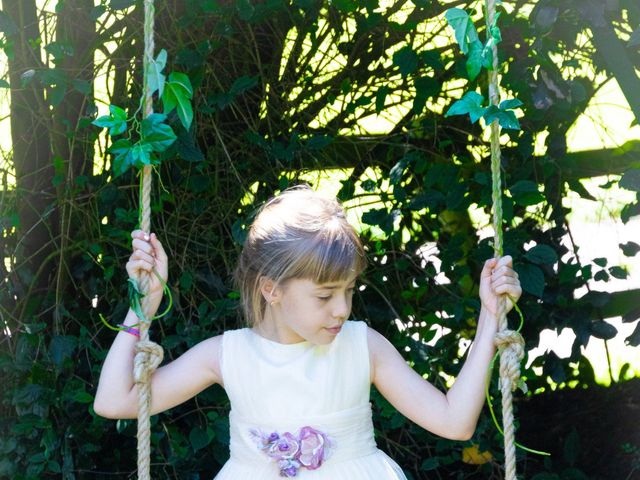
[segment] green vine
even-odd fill
[[[138,108],[131,118],[128,118],[125,110],[115,105],[109,105],[110,114],[99,117],[91,123],[102,128],[109,128],[108,133],[111,138],[126,134],[126,136],[116,139],[108,150],[114,156],[113,163],[114,177],[120,176],[132,167],[141,169],[146,165],[158,166],[162,160],[160,154],[164,152],[174,143],[177,138],[171,126],[166,123],[167,116],[175,110],[182,126],[188,131],[193,120],[193,110],[191,102],[193,90],[189,77],[183,73],[175,72],[170,73],[168,80],[162,72],[166,66],[167,56],[166,50],[162,49],[156,58],[149,63],[144,83],[152,96],[157,92],[163,104],[163,113],[152,113],[138,122],[138,115],[142,110],[144,97],[141,98]],[[129,278],[129,304],[139,319],[145,319],[140,300],[144,295],[140,290],[136,281]],[[171,293],[167,285],[154,269],[153,273],[158,277],[162,284],[164,293],[169,299],[169,304],[163,313],[155,316],[151,320],[165,316],[170,310],[173,302]],[[111,329],[122,331],[123,327],[111,327],[101,315],[101,321]],[[139,210],[139,220],[142,212]]]
[[[91,123],[102,128],[108,128],[108,134],[113,139],[121,135],[126,135],[114,140],[108,150],[113,156],[113,169],[114,177],[120,176],[132,167],[140,169],[147,165],[159,165],[162,160],[159,155],[170,147],[177,138],[171,126],[166,123],[167,116],[175,110],[182,126],[188,131],[193,120],[193,109],[191,103],[193,91],[190,79],[186,74],[175,72],[170,73],[168,80],[162,72],[166,66],[167,52],[163,49],[159,53],[156,59],[151,62],[146,81],[152,95],[157,92],[163,106],[163,113],[153,113],[139,122],[137,117],[141,109],[142,101],[132,117],[128,118],[125,110],[115,105],[109,105],[110,114],[99,117]]]
[[[491,70],[493,63],[492,47],[501,42],[502,38],[500,30],[497,23],[501,13],[497,13],[492,24],[487,26],[488,30],[487,40],[483,44],[479,37],[475,26],[467,11],[459,8],[453,8],[446,11],[445,17],[449,25],[454,31],[456,41],[460,47],[461,52],[467,57],[466,64],[466,69],[469,80],[474,81],[483,69]],[[515,98],[502,101],[499,106],[491,105],[485,105],[485,98],[474,90],[465,93],[460,99],[453,103],[444,117],[469,114],[472,124],[483,118],[486,124],[490,125],[493,120],[497,119],[501,128],[506,129],[521,130],[520,124],[513,110],[522,106],[522,102]]]
[[[493,47],[502,41],[502,36],[497,23],[501,13],[496,14],[491,24],[487,24],[487,38],[484,44],[480,40],[474,24],[469,15],[466,11],[458,8],[448,9],[444,16],[454,32],[456,41],[459,45],[462,53],[467,56],[466,69],[470,81],[475,80],[483,69],[493,70]],[[524,104],[516,98],[504,100],[498,106],[490,104],[485,106],[484,96],[472,90],[465,93],[460,99],[453,103],[446,113],[445,117],[468,114],[472,123],[476,123],[482,117],[488,127],[496,119],[501,128],[505,129],[522,130],[513,110]],[[495,415],[488,381],[485,393],[492,420],[500,434],[505,435]],[[551,455],[549,453],[530,449],[516,442],[516,446],[528,452],[545,456]],[[516,302],[512,299],[514,307],[520,318],[520,324],[517,331],[521,331],[524,321],[524,317]],[[494,368],[495,362],[499,355],[499,351],[491,361],[488,374],[490,379]],[[518,386],[525,394],[528,390],[524,379],[520,378]]]

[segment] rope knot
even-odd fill
[[[139,341],[135,347],[134,370],[134,380],[136,384],[148,383],[151,376],[163,360],[163,350],[161,346],[154,342],[146,340],[148,341]]]
[[[520,378],[520,363],[524,356],[524,347],[525,343],[521,334],[517,331],[505,329],[497,333],[495,339],[495,344],[500,352],[500,375],[503,380],[509,380],[511,392],[516,389]]]

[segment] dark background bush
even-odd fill
[[[461,365],[459,342],[473,336],[478,309],[477,280],[483,261],[492,255],[489,240],[480,240],[468,212],[471,205],[490,212],[490,176],[481,127],[461,117],[446,118],[428,102],[448,105],[461,94],[449,81],[466,78],[464,60],[454,43],[432,41],[448,32],[442,13],[452,6],[472,9],[480,31],[485,30],[476,2],[399,1],[381,9],[377,0],[295,1],[157,0],[156,45],[169,51],[169,70],[187,72],[195,88],[193,127],[187,132],[170,116],[178,141],[163,157],[153,192],[153,226],[171,256],[170,286],[175,304],[169,315],[151,328],[170,361],[203,339],[241,325],[230,276],[247,227],[257,207],[277,190],[305,181],[316,183],[314,172],[332,171],[339,195],[359,223],[370,264],[355,300],[354,317],[365,320],[391,340],[416,370],[443,389],[443,376],[455,376]],[[137,177],[133,171],[115,179],[98,129],[90,124],[97,114],[93,80],[99,72],[112,74],[106,101],[136,111],[141,91],[142,7],[132,0],[64,0],[48,13],[37,9],[34,0],[3,0],[0,27],[9,70],[2,86],[11,86],[12,150],[2,177],[0,254],[3,279],[0,340],[0,478],[127,478],[135,476],[135,422],[104,420],[93,413],[92,403],[100,368],[114,334],[101,324],[100,314],[116,325],[127,311],[125,264],[137,218]],[[561,202],[570,192],[592,199],[579,179],[607,175],[638,194],[638,142],[616,149],[570,153],[566,134],[606,79],[616,78],[637,118],[640,114],[638,29],[640,9],[635,1],[593,2],[576,1],[503,2],[508,10],[501,18],[504,90],[523,101],[522,131],[510,131],[504,152],[505,252],[513,256],[525,290],[521,301],[527,350],[538,345],[541,330],[571,328],[577,336],[569,359],[548,352],[533,362],[544,374],[524,370],[530,393],[515,402],[530,447],[556,449],[550,461],[521,452],[518,471],[535,479],[634,478],[640,467],[640,439],[621,429],[605,463],[588,462],[599,440],[581,429],[585,418],[562,414],[553,436],[543,423],[545,402],[565,394],[573,407],[599,397],[593,371],[580,349],[592,338],[612,339],[618,332],[605,319],[620,315],[637,325],[627,344],[640,344],[636,290],[609,294],[605,286],[576,300],[573,293],[594,279],[626,278],[625,268],[581,262],[575,245],[566,246],[568,209]],[[410,424],[374,392],[377,441],[414,478],[500,478],[501,440],[486,411],[471,442],[442,440]],[[153,478],[210,479],[228,456],[227,397],[216,386],[171,411],[153,417]],[[473,443],[493,453],[493,460],[479,467],[461,463],[461,450]],[[383,133],[368,133],[359,124],[363,117],[392,114],[395,124]],[[620,212],[624,223],[639,212],[637,198]],[[535,137],[547,131],[544,155],[534,155]],[[596,416],[613,400],[606,393],[592,410]],[[441,265],[425,260],[418,250],[429,247]],[[451,330],[430,347],[437,325]],[[622,248],[626,256],[636,255],[639,246],[629,243]],[[481,76],[467,87],[486,89],[486,78]],[[451,283],[436,283],[436,273],[443,272]],[[405,102],[410,106],[400,117],[394,109]],[[561,388],[549,393],[549,378]],[[595,433],[607,437],[607,425]]]

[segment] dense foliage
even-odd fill
[[[255,209],[277,190],[304,181],[319,183],[317,171],[330,172],[364,239],[371,263],[355,299],[354,314],[390,338],[415,369],[441,388],[461,367],[461,342],[472,338],[478,309],[478,274],[492,247],[482,230],[491,202],[487,144],[480,124],[442,113],[466,90],[486,94],[486,77],[469,68],[443,18],[448,7],[466,8],[483,36],[485,27],[478,2],[315,0],[156,0],[156,51],[167,50],[167,70],[189,81],[193,96],[193,122],[186,122],[178,98],[163,120],[177,140],[154,153],[158,174],[153,197],[153,227],[171,255],[170,285],[175,308],[152,329],[170,360],[203,339],[241,325],[229,276]],[[141,97],[142,7],[133,0],[66,0],[39,11],[32,0],[4,0],[0,17],[1,43],[10,65],[0,87],[11,88],[13,150],[9,170],[3,172],[0,249],[3,280],[0,341],[0,478],[126,478],[135,476],[135,422],[97,418],[91,406],[101,365],[114,335],[100,321],[101,314],[116,324],[127,311],[126,260],[138,210],[136,173],[128,164],[144,163],[144,153],[135,153],[121,121],[133,118]],[[632,67],[640,65],[640,7],[634,2],[547,1],[503,3],[500,47],[505,93],[522,101],[521,129],[504,131],[505,251],[513,257],[525,291],[520,305],[526,317],[523,333],[529,349],[538,345],[540,330],[570,328],[577,334],[571,357],[560,359],[552,351],[533,362],[544,373],[524,372],[530,392],[543,393],[550,379],[564,387],[593,386],[593,371],[580,350],[592,337],[610,339],[618,333],[605,319],[618,314],[637,325],[627,344],[640,344],[640,323],[632,292],[607,294],[604,282],[628,275],[621,266],[581,262],[569,231],[563,199],[571,192],[591,199],[580,178],[622,173],[621,187],[639,192],[638,143],[613,151],[567,153],[567,133],[599,88],[614,75],[639,118],[638,81]],[[475,437],[466,444],[436,438],[410,424],[373,392],[378,442],[414,478],[499,478],[502,442],[487,414],[482,417]],[[227,399],[222,389],[215,386],[187,403],[153,418],[152,467],[156,478],[211,478],[228,456]],[[570,437],[563,458],[544,463],[532,456],[519,467],[544,478],[587,478],[576,466],[576,439]],[[462,450],[473,444],[493,457],[481,465],[462,463]],[[112,129],[112,142],[92,123],[108,104],[119,105],[99,125]],[[595,278],[604,286],[574,301],[574,292]],[[640,212],[637,198],[620,213],[624,222]],[[626,256],[636,255],[640,247],[632,242],[620,246]],[[544,132],[544,154],[534,154],[536,138]],[[106,97],[95,93],[106,85]]]

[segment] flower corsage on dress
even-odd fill
[[[251,430],[251,434],[259,449],[278,464],[281,477],[295,477],[300,469],[314,470],[319,468],[328,457],[333,446],[328,436],[324,433],[309,426],[304,426],[297,435],[288,432],[281,433],[275,432],[267,434],[259,430]]]

